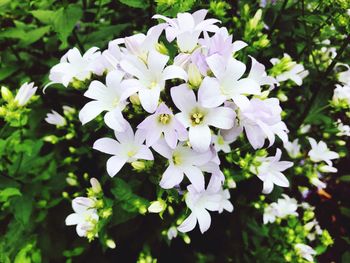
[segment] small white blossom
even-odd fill
[[[340,136],[348,136],[349,138],[350,134],[350,127],[349,125],[345,125],[340,121],[342,120],[338,119],[337,124],[337,129],[340,131],[335,135]]]
[[[272,203],[266,207],[265,206],[263,218],[264,224],[271,223],[275,222],[276,218],[281,218],[281,219],[285,218],[290,215],[297,216],[298,216],[297,209],[298,207],[297,200],[288,196],[284,194],[282,194],[283,198],[279,198],[277,201]]]
[[[64,117],[58,113],[56,111],[52,110],[52,113],[47,113],[45,120],[47,123],[58,126],[59,127],[66,125],[66,121]]]
[[[78,197],[72,200],[72,206],[75,213],[71,214],[66,218],[65,222],[68,226],[72,225],[76,225],[76,229],[77,233],[80,237],[86,237],[88,232],[94,230],[99,219],[99,217],[95,208],[95,200],[91,198],[83,197]]]
[[[331,160],[339,158],[339,154],[333,151],[330,151],[326,143],[322,141],[316,142],[316,140],[312,138],[308,138],[310,144],[312,149],[310,150],[308,154],[311,160],[312,161],[317,163],[322,161],[326,162],[329,166],[332,166],[332,162]]]
[[[261,164],[257,167],[251,167],[251,171],[256,174],[261,181],[263,181],[263,193],[268,194],[272,192],[274,184],[283,187],[289,187],[289,181],[281,172],[293,166],[293,163],[288,161],[280,161],[281,155],[281,150],[277,148],[275,156],[265,157],[257,157],[256,160]]]
[[[303,258],[309,262],[314,262],[313,256],[317,254],[315,250],[311,247],[307,245],[299,243],[295,245],[296,252]]]
[[[341,104],[342,103],[346,103],[346,105],[350,105],[350,86],[346,85],[342,86],[338,84],[336,84],[336,89],[335,87],[334,92],[332,100],[335,105]]]
[[[169,228],[167,232],[167,236],[169,240],[173,240],[172,239],[177,237],[178,232],[176,227],[173,226]]]
[[[35,93],[37,89],[37,87],[34,87],[34,82],[28,83],[27,82],[23,84],[18,91],[16,96],[15,97],[15,101],[19,106],[23,106],[27,104],[30,99]]]
[[[301,148],[300,144],[298,139],[296,139],[292,142],[290,142],[288,141],[284,143],[284,147],[288,153],[291,158],[298,158],[301,154],[300,148]]]

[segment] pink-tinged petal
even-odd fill
[[[163,80],[175,79],[177,78],[182,79],[186,81],[187,81],[187,74],[181,67],[174,65],[172,65],[165,68],[162,74],[163,76]]]
[[[198,209],[195,214],[197,218],[199,224],[200,230],[202,234],[208,230],[210,226],[211,222],[211,217],[209,213],[206,209]]]
[[[175,165],[170,164],[168,168],[165,171],[162,176],[162,178],[160,182],[160,186],[165,189],[169,189],[174,187],[182,182],[184,176],[183,172],[174,166]]]
[[[200,104],[204,107],[211,108],[220,106],[225,100],[226,102],[226,96],[224,96],[220,90],[220,84],[217,79],[210,77],[206,77],[202,82],[200,87],[198,91],[198,100]]]
[[[78,224],[82,219],[80,215],[76,213],[75,213],[68,215],[65,220],[65,223],[67,226],[74,225]]]
[[[116,140],[109,138],[101,138],[94,142],[93,149],[97,150],[101,152],[113,155],[120,155],[122,151],[122,147]]]
[[[172,99],[175,105],[180,111],[187,112],[187,113],[191,111],[196,103],[196,97],[194,92],[186,85],[188,84],[184,84],[174,87],[170,89]]]
[[[108,127],[116,131],[121,132],[125,131],[127,125],[127,121],[124,118],[120,110],[118,109],[116,109],[112,111],[106,113],[104,117],[104,121]]]
[[[138,159],[147,160],[154,160],[154,159],[153,155],[151,151],[147,146],[143,145],[141,145],[138,152],[134,155],[134,158]]]
[[[182,224],[177,228],[180,232],[184,233],[188,232],[194,229],[196,225],[197,221],[196,217],[193,212],[182,222]]]
[[[164,157],[168,159],[170,159],[172,156],[172,151],[171,149],[165,141],[165,140],[160,139],[156,144],[152,145],[152,148],[158,153]]]
[[[109,158],[107,162],[107,171],[109,175],[109,176],[113,177],[118,173],[128,160],[127,157],[124,157],[114,156],[110,158]]]
[[[106,110],[104,104],[98,101],[92,101],[85,104],[85,105],[81,110],[79,113],[79,119],[82,123],[83,125],[89,122],[98,116],[102,111]]]
[[[164,132],[164,136],[165,140],[169,146],[173,149],[175,149],[175,148],[177,144],[178,138],[177,133],[172,129],[170,128],[165,131]]]
[[[183,171],[197,191],[199,192],[203,190],[204,190],[205,185],[204,176],[200,169],[194,166],[187,166],[183,168]]]
[[[236,116],[235,112],[230,108],[228,107],[217,107],[219,108],[214,108],[210,110],[210,111],[206,117],[207,121],[208,124],[221,129],[229,129],[233,127],[235,118]]]
[[[245,131],[249,142],[255,150],[256,149],[263,147],[265,140],[265,136],[263,132],[259,126],[245,126]]]
[[[235,88],[239,91],[240,94],[248,94],[257,95],[261,94],[260,86],[257,82],[253,80],[248,78],[245,78],[238,81]]]
[[[139,98],[142,106],[147,112],[152,113],[156,110],[158,105],[160,94],[160,90],[159,86],[158,86],[151,89],[143,89],[139,91]]]
[[[190,127],[189,132],[189,140],[193,149],[199,152],[203,152],[208,151],[211,140],[211,132],[208,126],[206,125],[196,125],[198,126],[194,126]]]
[[[162,54],[154,50],[152,50],[149,52],[148,59],[148,68],[153,72],[158,74],[163,71],[164,68],[169,59],[169,56],[165,55]]]

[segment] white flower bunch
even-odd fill
[[[198,221],[202,234],[208,229],[211,221],[209,211],[233,211],[229,192],[223,188],[225,178],[220,168],[219,152],[229,153],[231,145],[244,131],[251,146],[255,149],[263,148],[267,138],[270,147],[274,144],[276,135],[284,142],[288,141],[288,130],[281,118],[281,109],[278,98],[265,98],[262,94],[263,89],[272,89],[277,82],[273,77],[266,75],[265,66],[250,56],[251,68],[247,72],[247,66],[233,56],[248,44],[241,41],[234,41],[227,29],[219,26],[220,21],[213,19],[205,19],[207,10],[200,10],[194,13],[179,13],[176,18],[170,18],[159,15],[153,17],[164,22],[149,29],[145,35],[141,33],[111,41],[107,49],[101,52],[94,46],[83,55],[75,48],[67,52],[62,58],[60,63],[52,68],[49,77],[52,83],[60,83],[66,87],[76,81],[91,81],[84,95],[91,100],[80,110],[79,117],[83,125],[90,122],[104,111],[104,123],[114,131],[115,138],[101,138],[94,143],[93,148],[101,152],[111,155],[106,164],[108,174],[112,177],[118,174],[125,164],[141,160],[154,160],[154,152],[163,157],[167,164],[159,183],[162,188],[169,189],[187,184],[186,203],[192,214],[177,228],[183,233],[192,230]],[[257,175],[264,183],[264,193],[271,192],[274,184],[285,187],[290,184],[282,172],[293,164],[289,162],[280,162],[281,152],[278,148],[276,156],[260,159],[261,166],[257,167]],[[294,65],[288,76],[280,77],[280,81],[290,78],[299,84],[306,73],[300,65]],[[131,104],[138,105],[142,111],[143,122],[136,123],[131,114],[125,115]],[[55,113],[49,120],[56,125],[61,123],[60,118]],[[175,55],[166,48],[172,45],[177,51]],[[100,76],[98,81],[90,79],[95,75]],[[103,74],[105,81],[100,81]],[[161,35],[165,31],[165,38]],[[206,188],[206,181],[210,181]]]

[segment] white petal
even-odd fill
[[[112,111],[106,113],[104,117],[104,121],[108,127],[114,130],[119,132],[123,132],[126,128],[127,124],[127,122],[124,118],[120,110],[118,109],[116,109]]]
[[[79,118],[83,125],[89,122],[99,115],[101,112],[105,110],[105,105],[98,101],[93,101],[89,102],[83,107],[79,113]]]
[[[164,68],[169,59],[169,57],[158,52],[154,50],[152,50],[149,52],[148,59],[148,68],[153,72],[158,74],[163,71]]]
[[[183,179],[184,175],[182,171],[170,164],[169,166],[163,174],[160,182],[160,186],[165,189],[169,189],[174,187],[176,185],[180,184]]]
[[[202,82],[200,87],[198,91],[198,99],[201,105],[208,108],[218,107],[219,106],[226,100],[226,96],[223,95],[220,90],[220,85],[217,79],[210,77],[206,77]]]
[[[74,213],[69,215],[68,215],[66,219],[65,218],[65,223],[67,226],[74,225],[78,224],[82,219],[80,215],[76,213]]]
[[[203,190],[204,190],[204,186],[205,182],[204,180],[204,176],[200,169],[194,166],[186,166],[188,167],[184,167],[183,170],[186,176],[187,176],[191,183],[196,189],[199,192]]]
[[[163,72],[163,79],[166,80],[178,78],[187,81],[187,73],[180,67],[175,65],[171,65],[171,66],[166,67]]]
[[[139,95],[140,101],[142,106],[147,112],[152,113],[156,110],[158,105],[160,94],[160,90],[159,86],[158,86],[151,89],[143,89],[139,91]]]
[[[189,132],[189,140],[193,149],[199,152],[204,152],[208,150],[211,140],[211,132],[208,126],[206,125],[196,125],[198,126],[194,126],[190,127]]]
[[[154,159],[153,155],[151,151],[147,146],[143,145],[141,145],[139,151],[135,154],[134,158],[139,159],[148,160],[152,160]]]
[[[195,217],[194,213],[191,213],[183,222],[177,229],[181,232],[184,233],[188,232],[194,229],[196,225],[197,221],[196,216]]]
[[[197,211],[196,210],[196,214],[200,229],[200,230],[202,234],[208,230],[210,226],[211,222],[211,217],[209,213],[206,209],[201,209]]]
[[[221,129],[229,129],[233,127],[235,118],[236,116],[235,112],[230,108],[226,107],[219,107],[217,108],[211,109],[207,116],[206,116],[208,124]]]
[[[115,140],[110,138],[101,138],[94,142],[93,149],[109,154],[114,155],[118,155],[120,154],[122,150],[122,146]]]
[[[107,162],[107,171],[109,175],[109,176],[114,177],[120,170],[125,164],[127,162],[127,158],[125,157],[114,156],[110,158],[109,158]]]
[[[194,93],[187,85],[188,84],[183,84],[178,86],[171,88],[171,96],[174,103],[176,107],[180,110],[184,112],[188,112],[192,110],[192,109],[196,103],[196,97]]]

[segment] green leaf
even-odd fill
[[[17,196],[21,196],[21,193],[19,189],[18,188],[14,188],[10,187],[9,188],[5,188],[5,189],[0,191],[0,202],[7,202],[7,201],[10,197]]]
[[[41,22],[45,24],[52,24],[54,16],[55,16],[55,12],[50,10],[36,10],[31,12],[33,16]]]
[[[132,191],[131,187],[123,180],[119,178],[116,178],[115,183],[115,187],[112,189],[111,190],[112,193],[117,199],[122,200],[127,200],[131,198],[133,194]]]
[[[14,215],[17,221],[21,222],[23,225],[27,225],[28,224],[33,207],[32,208],[33,202],[32,204],[33,200],[28,196],[24,196],[17,198],[11,202],[11,205],[13,208]]]
[[[44,27],[38,28],[25,33],[25,35],[20,42],[20,44],[26,46],[24,45],[29,45],[37,41],[42,38],[45,34],[49,32],[51,27],[50,26],[46,26]]]
[[[53,20],[53,27],[58,36],[62,43],[63,47],[67,47],[67,38],[69,37],[73,30],[76,24],[82,17],[83,13],[81,7],[77,5],[70,5],[66,8],[62,8],[57,11]]]
[[[122,3],[128,6],[135,8],[139,8],[144,9],[148,8],[149,4],[149,2],[144,0],[118,0]]]

